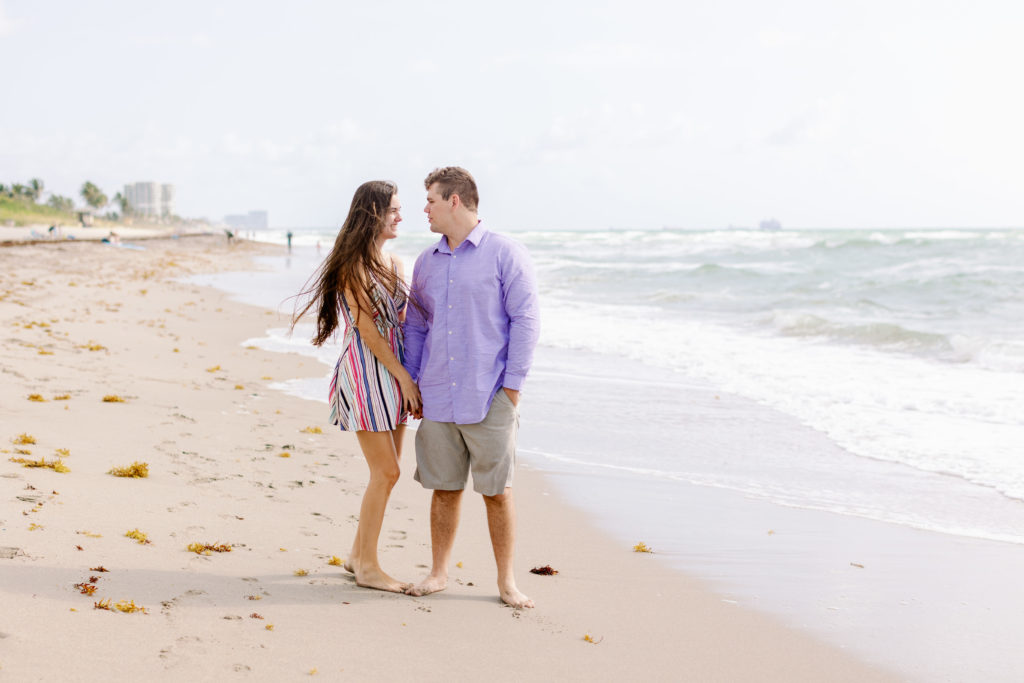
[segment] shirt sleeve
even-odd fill
[[[531,367],[535,348],[539,337],[539,307],[535,276],[529,255],[524,247],[517,245],[508,251],[502,267],[502,293],[505,310],[510,320],[508,353],[503,381],[503,386],[513,390],[520,390]]]
[[[428,322],[424,308],[425,304],[425,299],[417,294],[423,291],[424,281],[425,260],[422,254],[415,264],[410,289],[410,300],[407,306],[406,318],[402,325],[404,337],[405,349],[403,365],[415,382],[419,380],[420,368],[425,339],[428,331]]]

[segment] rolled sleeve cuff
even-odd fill
[[[517,375],[506,373],[503,379],[503,387],[519,392],[526,379],[525,375]]]

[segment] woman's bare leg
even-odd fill
[[[370,470],[370,478],[361,504],[359,520],[353,550],[345,566],[354,573],[358,585],[387,591],[400,592],[407,586],[387,575],[381,568],[378,561],[377,548],[388,498],[400,474],[399,463],[400,443],[403,427],[393,432],[374,432],[360,431],[356,434]]]

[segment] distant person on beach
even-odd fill
[[[288,252],[291,253],[292,251],[292,242],[293,234],[290,230],[287,233],[287,244]]]
[[[341,353],[331,380],[329,398],[330,420],[344,431],[354,431],[370,470],[369,482],[363,496],[356,535],[345,568],[355,575],[357,585],[400,593],[409,586],[387,575],[379,565],[377,547],[387,502],[400,473],[399,465],[408,414],[421,412],[420,392],[402,363],[404,354],[401,324],[405,317],[408,290],[403,280],[403,265],[397,257],[383,252],[384,243],[397,237],[401,211],[396,184],[385,181],[369,181],[357,188],[348,213],[330,253],[312,279],[313,284],[301,294],[311,298],[292,321],[292,327],[310,309],[317,311],[317,330],[312,343],[319,347],[331,338],[338,327],[339,312],[345,324]]]
[[[442,235],[438,242],[424,250],[415,263],[411,291],[415,301],[406,320],[406,366],[423,391],[422,421],[416,433],[417,481],[432,491],[431,513],[432,569],[425,579],[405,592],[419,596],[445,589],[463,493],[470,470],[475,491],[483,495],[497,570],[500,600],[515,608],[535,606],[532,600],[518,590],[513,572],[515,520],[512,486],[514,472],[520,390],[529,371],[539,332],[537,292],[529,255],[521,244],[487,229],[477,216],[478,193],[474,178],[462,167],[437,168],[426,177],[428,219],[431,231]]]
[[[229,246],[232,244],[234,237],[234,232],[228,229],[224,229],[226,230],[224,231],[226,235],[227,243]]]

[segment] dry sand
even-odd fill
[[[517,478],[519,586],[539,604],[535,610],[513,610],[499,604],[481,500],[476,495],[466,499],[449,590],[422,599],[361,589],[331,558],[344,558],[352,540],[366,469],[354,438],[326,424],[327,406],[268,389],[273,380],[323,375],[323,366],[310,359],[242,347],[242,342],[284,322],[271,312],[230,302],[223,293],[174,280],[190,273],[252,268],[250,256],[277,248],[242,242],[229,250],[221,237],[146,242],[142,252],[80,242],[0,248],[0,372],[0,680],[208,680],[232,677],[290,681],[316,674],[330,680],[605,680],[854,681],[893,680],[893,676],[813,637],[725,601],[700,582],[669,569],[653,554],[636,553],[594,528],[582,513],[560,503],[544,476],[523,468]],[[381,533],[382,566],[399,579],[416,580],[429,563],[428,494],[413,481],[410,449]],[[57,449],[67,449],[67,473],[21,466],[8,458],[55,459]],[[117,478],[106,472],[134,461],[148,462],[149,478]],[[191,543],[230,544],[232,551],[201,556],[185,549]],[[146,612],[127,613],[94,608],[94,603],[132,601]],[[559,575],[535,576],[526,569],[550,563]],[[137,528],[149,538],[144,545],[124,535]],[[35,444],[13,444],[22,433],[35,437]],[[93,595],[81,594],[75,583],[96,587]]]

